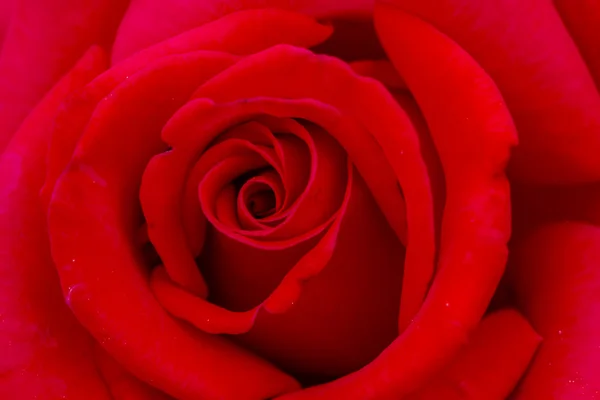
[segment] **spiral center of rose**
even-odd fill
[[[153,228],[148,232],[163,264],[155,270],[155,294],[167,310],[208,332],[233,335],[232,339],[297,374],[327,379],[356,369],[372,360],[397,334],[397,315],[404,249],[386,221],[345,151],[333,136],[319,125],[302,118],[283,118],[261,112],[213,133],[189,129],[179,132],[181,144],[155,158],[145,172],[147,183],[180,163],[185,181],[182,186],[181,210],[185,246],[191,254],[190,263],[172,251],[182,242],[171,236],[159,234],[161,222],[169,224],[162,207],[150,205],[155,199],[142,195],[146,218]],[[208,298],[202,287],[198,271],[208,290]],[[370,270],[369,265],[378,265],[376,275]],[[186,289],[175,289],[170,280]],[[282,352],[282,346],[295,350]],[[256,109],[264,109],[257,100]],[[355,334],[348,336],[348,330],[354,330]],[[343,360],[335,354],[346,354]],[[219,117],[216,109],[211,116]]]
[[[247,190],[252,191],[244,200],[245,207],[249,211],[251,215],[257,219],[261,219],[272,215],[276,210],[276,199],[275,194],[271,188],[263,184],[258,184],[254,187]],[[259,189],[261,186],[266,186],[265,188]]]

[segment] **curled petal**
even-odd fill
[[[324,40],[331,32],[330,28],[319,24],[309,17],[278,10],[266,10],[260,11],[252,10],[227,16],[211,24],[197,28],[176,37],[163,41],[120,62],[70,99],[64,110],[59,116],[59,121],[53,132],[48,159],[48,174],[43,195],[48,203],[54,184],[71,157],[76,144],[93,112],[102,99],[108,96],[112,90],[135,74],[154,65],[169,61],[164,59],[178,55],[181,63],[186,59],[185,54],[206,50],[219,51],[242,55],[253,53],[275,44],[286,43],[301,46],[311,46]],[[222,57],[229,56],[233,63],[236,58],[222,53]],[[244,35],[238,35],[239,31],[243,31]]]
[[[526,370],[542,338],[531,328],[526,319],[514,310],[501,310],[485,317],[469,338],[467,343],[448,367],[423,389],[410,396],[410,400],[442,399],[446,400],[475,399],[504,400],[508,397]]]
[[[1,3],[0,6],[0,51],[2,47],[7,29],[13,13],[14,6],[15,0],[8,0]]]
[[[452,39],[478,62],[498,86],[515,121],[519,134],[519,146],[515,149],[511,159],[510,172],[516,178],[527,182],[548,183],[582,183],[600,180],[600,164],[596,156],[600,151],[600,97],[589,71],[551,1],[545,0],[520,1],[515,0],[468,1],[460,0],[381,0],[380,4],[400,9],[431,24]],[[379,30],[382,41],[394,41],[389,33]],[[464,99],[459,96],[454,102],[460,104]],[[437,48],[427,48],[429,52],[437,53]]]
[[[434,245],[432,199],[427,171],[421,155],[419,140],[412,124],[405,113],[387,91],[376,81],[355,75],[347,65],[332,57],[318,56],[304,50],[285,46],[278,46],[244,60],[201,86],[193,96],[210,98],[219,101],[226,101],[232,98],[248,98],[264,96],[288,98],[312,98],[334,106],[354,121],[354,130],[345,132],[335,128],[325,128],[344,148],[372,191],[376,200],[399,238],[404,236],[404,221],[408,222],[409,235],[401,304],[403,315],[410,309],[413,314],[423,300],[433,272]],[[402,205],[406,205],[406,217],[398,215],[398,211],[403,212]],[[373,163],[377,163],[379,173],[373,170]],[[399,191],[389,191],[395,185]],[[381,158],[371,156],[378,153]]]
[[[221,15],[213,21],[205,24],[195,23],[185,28],[171,34],[163,36],[161,40],[176,48],[187,48],[187,52],[193,49],[211,49],[230,52],[234,54],[250,54],[280,43],[288,43],[303,47],[311,47],[324,41],[332,32],[331,28],[317,23],[315,19],[302,14],[275,8],[245,9],[241,8],[228,15]],[[156,43],[161,41],[151,41],[151,37],[160,32],[156,24],[152,23],[146,26],[151,27],[152,35],[142,34],[142,30],[138,29],[131,33],[147,43],[133,50],[124,48],[131,46],[125,43],[123,29],[117,39],[113,53],[113,64],[139,51],[147,57],[153,55],[157,49]],[[148,15],[144,15],[143,24],[149,24]],[[167,12],[174,10],[173,4],[169,4]],[[127,16],[122,25],[127,26],[128,22]],[[183,13],[179,16],[189,17],[190,14]],[[164,20],[164,14],[160,14],[160,20]],[[132,14],[131,8],[126,16]]]
[[[438,269],[424,304],[414,301],[418,297],[409,297],[407,315],[418,312],[405,331],[376,359],[362,370],[333,382],[281,397],[285,399],[324,399],[333,397],[398,398],[419,388],[454,357],[483,314],[502,275],[507,252],[506,245],[509,235],[509,198],[508,185],[503,173],[510,147],[516,140],[515,130],[509,115],[493,82],[467,54],[429,25],[390,6],[378,6],[375,10],[375,21],[387,52],[413,92],[429,125],[445,172],[447,192]],[[449,97],[461,92],[462,102],[457,103]],[[409,219],[409,250],[413,237]],[[410,220],[410,202],[407,197],[408,216]],[[423,48],[437,50],[431,53],[424,52]],[[457,146],[457,136],[460,132],[461,140]],[[405,323],[401,309],[401,323]],[[460,283],[461,291],[455,289]]]
[[[167,284],[163,276],[157,275],[154,281],[154,289],[158,299],[173,314],[190,322],[203,331],[219,334],[223,333],[234,334],[244,333],[250,330],[259,310],[263,308],[271,313],[282,313],[298,301],[303,283],[317,274],[327,265],[334,251],[340,225],[344,216],[351,190],[347,189],[345,202],[332,225],[313,249],[309,250],[285,276],[273,293],[258,306],[248,312],[233,312],[214,305],[200,298],[195,298],[190,295]]]
[[[103,51],[93,47],[78,63],[45,97],[24,122],[0,158],[2,177],[0,181],[0,252],[2,259],[0,272],[0,397],[9,399],[24,398],[35,398],[46,400],[69,397],[108,400],[110,396],[92,361],[92,339],[79,324],[65,305],[57,275],[53,265],[47,236],[45,213],[38,196],[44,177],[44,156],[48,140],[48,129],[62,102],[71,92],[79,89],[105,69],[107,61]]]
[[[509,275],[518,306],[544,340],[528,372],[515,392],[514,399],[544,398],[563,399],[593,399],[600,391],[600,382],[597,371],[600,367],[600,328],[597,318],[600,308],[600,270],[598,266],[600,259],[600,228],[581,222],[566,222],[544,225],[516,243],[512,261],[509,268]]]
[[[173,398],[161,392],[138,379],[120,365],[96,343],[94,355],[96,364],[100,372],[110,391],[113,400],[173,400]]]
[[[298,388],[295,380],[264,361],[218,337],[188,330],[172,319],[155,299],[149,287],[149,273],[146,269],[136,236],[140,227],[141,213],[139,209],[137,188],[143,171],[151,156],[167,147],[160,139],[160,128],[170,116],[189,96],[189,92],[210,73],[231,64],[231,56],[200,53],[173,56],[129,79],[115,90],[97,107],[74,153],[74,158],[58,180],[49,206],[48,217],[52,251],[67,303],[81,322],[111,356],[142,379],[174,397],[237,398],[263,398]],[[235,379],[237,384],[226,381],[223,377]]]
[[[563,21],[577,45],[584,58],[591,73],[595,80],[597,89],[600,90],[600,31],[597,29],[600,24],[600,2],[593,0],[570,1],[568,0],[554,0],[554,4],[561,16]]]
[[[33,107],[58,80],[62,75],[66,73],[91,45],[99,45],[106,50],[110,50],[117,27],[127,6],[127,0],[93,0],[89,1],[61,0],[50,2],[34,0],[15,1],[12,20],[8,28],[0,57],[0,151],[4,149],[10,138]],[[9,5],[12,1],[2,1],[2,8]]]
[[[245,11],[262,13],[276,11],[294,12],[298,15],[309,15],[313,17],[330,17],[338,15],[371,15],[374,0],[350,0],[342,2],[334,0],[303,0],[299,1],[279,0],[219,0],[206,2],[172,1],[167,3],[148,0],[134,0],[131,4],[120,27],[119,34],[116,40],[113,56],[114,60],[120,60],[155,43],[199,26],[210,25],[211,21],[228,18],[228,14]],[[295,30],[300,33],[304,31],[303,27],[298,26]],[[239,36],[243,37],[247,32]]]
[[[387,88],[395,90],[407,90],[406,83],[398,73],[393,64],[386,60],[365,60],[361,61],[357,61],[350,63],[351,68],[358,74],[376,79],[384,84]]]
[[[173,151],[156,156],[146,170],[145,180],[159,176],[170,176],[169,180],[163,180],[160,192],[147,185],[142,198],[152,199],[152,193],[166,194],[176,199],[183,186],[183,179],[175,177],[186,175],[186,170],[190,169],[196,154],[201,154],[208,144],[230,125],[244,122],[256,115],[269,114],[274,116],[288,118],[292,117],[321,122],[326,126],[335,126],[336,113],[323,112],[323,107],[309,101],[249,100],[231,105],[217,106],[202,100],[189,103],[176,114],[162,134],[173,145]],[[309,252],[284,280],[280,286],[265,302],[265,306],[268,310],[281,312],[297,299],[301,282],[317,274],[326,264],[332,253],[342,215],[332,217],[336,227],[330,227],[319,245]],[[209,204],[210,200],[216,198],[217,193],[207,192],[202,188],[206,185],[208,191],[218,189],[215,185],[223,179],[218,175],[207,174],[200,186],[201,204]],[[241,164],[233,169],[222,163],[224,173],[237,173],[241,165],[250,161],[246,159],[240,159]],[[204,213],[215,226],[223,225],[212,217],[213,213],[211,209],[205,209]],[[249,242],[251,238],[239,234],[235,235],[240,241]],[[189,263],[195,262],[187,250],[182,250]],[[212,332],[228,329],[207,327],[202,328]],[[210,325],[218,324],[219,318],[210,318]],[[175,224],[173,228],[183,234],[182,226]],[[326,221],[318,230],[322,231],[332,221]],[[202,132],[202,135],[192,135],[191,132]],[[182,311],[173,311],[177,315],[181,315]],[[269,247],[273,247],[273,243],[266,243]],[[230,181],[233,175],[223,181]],[[174,231],[169,231],[170,238]],[[300,239],[293,238],[294,243]],[[340,213],[344,214],[342,206]],[[247,326],[243,324],[234,326]]]

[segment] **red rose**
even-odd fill
[[[0,67],[0,146],[6,147],[0,159],[0,285],[0,399],[414,399],[595,398],[600,390],[600,328],[595,320],[600,311],[600,208],[600,93],[600,2],[481,0],[334,1],[160,2],[145,0],[36,1],[6,2]]]

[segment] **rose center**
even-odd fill
[[[275,194],[271,188],[264,184],[258,184],[255,186],[262,186],[264,187],[253,192],[252,192],[244,202],[251,215],[257,219],[261,219],[272,215],[276,210],[276,199]]]

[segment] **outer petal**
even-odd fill
[[[60,285],[50,257],[44,212],[38,194],[44,179],[44,163],[49,127],[60,104],[71,91],[78,89],[103,70],[106,63],[105,57],[96,49],[90,52],[40,103],[25,122],[0,160],[2,175],[0,183],[0,251],[2,261],[0,271],[0,399],[42,399],[53,400],[59,398],[106,400],[111,398],[98,374],[91,355],[92,340],[69,311],[60,292]]]
[[[148,275],[135,236],[141,222],[137,192],[143,170],[152,155],[166,149],[159,134],[161,128],[174,111],[184,103],[197,85],[209,76],[230,65],[232,57],[221,53],[196,52],[168,57],[132,76],[116,88],[96,109],[78,145],[71,162],[57,183],[49,209],[49,226],[53,257],[60,275],[65,298],[78,319],[115,359],[138,377],[175,397],[185,399],[258,399],[293,390],[298,386],[294,380],[266,362],[219,337],[195,332],[171,318],[156,300],[148,286]]]
[[[540,336],[532,329],[527,320],[514,310],[501,310],[485,317],[469,338],[469,343],[462,349],[457,357],[438,377],[428,384],[426,388],[410,396],[410,400],[459,400],[463,399],[502,400],[506,399],[520,379],[530,362],[541,340]]]
[[[112,396],[112,400],[174,400],[174,399],[155,388],[141,381],[126,370],[120,365],[98,345],[95,345],[95,355],[97,367],[108,387]]]
[[[600,310],[600,228],[582,223],[567,222],[546,225],[517,243],[509,273],[519,307],[534,327],[545,338],[529,370],[515,394],[514,399],[547,399],[568,400],[597,398],[600,393],[600,326],[598,319]]]
[[[13,9],[15,0],[7,0],[0,3],[0,49],[1,51],[4,40],[5,35],[8,28],[9,23],[13,14]]]
[[[576,1],[568,0],[554,0],[554,4],[560,13],[563,20],[567,28],[571,34],[584,58],[595,80],[598,90],[600,90],[600,28],[600,1],[596,0],[580,0]]]
[[[510,147],[515,143],[515,130],[509,115],[493,82],[470,57],[454,43],[427,24],[391,7],[375,8],[376,25],[384,41],[384,46],[414,94],[430,127],[445,172],[447,193],[438,269],[426,299],[413,321],[399,338],[374,361],[362,370],[331,383],[282,397],[288,399],[360,398],[364,399],[399,398],[417,389],[454,357],[468,334],[478,323],[502,275],[506,258],[506,244],[510,231],[508,183],[503,173]],[[461,94],[462,103],[455,102],[456,92]],[[409,252],[412,234],[409,224]],[[408,215],[410,219],[410,202],[407,197]]]
[[[170,0],[134,0],[128,9],[119,30],[115,45],[113,60],[118,61],[148,46],[206,23],[217,19],[227,14],[242,10],[268,8],[273,8],[299,12],[316,17],[322,17],[341,14],[357,13],[370,15],[374,0],[349,0],[342,2],[335,0],[213,0],[206,1]]]
[[[520,143],[512,155],[510,173],[520,180],[548,183],[580,183],[600,180],[600,162],[597,156],[600,152],[600,96],[588,69],[550,0],[489,0],[485,1],[463,0],[387,0],[379,2],[394,5],[410,14],[427,21],[454,40],[482,66],[498,86],[514,118],[519,134]],[[587,23],[577,29],[590,29]],[[457,97],[454,101],[459,103],[463,100]],[[569,3],[584,3],[578,0]],[[382,37],[383,41],[393,39]],[[571,8],[584,8],[576,5]]]
[[[160,60],[175,55],[180,55],[201,50],[211,50],[242,55],[251,54],[280,43],[287,43],[299,46],[311,46],[321,42],[330,34],[331,30],[308,17],[278,10],[251,10],[231,15],[155,45],[118,64],[96,79],[69,102],[61,113],[55,126],[49,152],[47,180],[44,189],[44,199],[48,202],[55,182],[70,159],[76,144],[80,136],[98,103],[109,94],[116,86],[125,81],[132,75]],[[243,31],[245,35],[238,35],[238,31]],[[230,55],[220,54],[224,57],[228,56],[233,59]]]
[[[127,4],[127,0],[58,0],[54,1],[36,0],[25,0],[16,2],[15,12],[0,55],[0,151],[4,149],[9,139],[32,108],[52,86],[76,61],[92,45],[97,44],[109,51],[119,22]]]
[[[429,127],[442,164],[446,181],[446,202],[443,219],[441,253],[439,275],[444,275],[444,265],[453,265],[450,261],[454,257],[458,265],[468,266],[474,258],[482,257],[479,264],[485,266],[479,273],[489,274],[485,280],[490,286],[485,289],[481,281],[477,290],[480,295],[489,296],[494,289],[506,256],[506,241],[510,233],[509,219],[508,188],[503,171],[509,155],[510,147],[516,143],[516,136],[514,127],[497,89],[491,80],[469,56],[453,42],[426,23],[390,6],[376,6],[375,14],[376,24],[391,60],[406,80],[420,106]],[[458,96],[462,101],[454,102],[454,96]],[[423,46],[430,51],[424,52],[419,49]],[[463,280],[462,284],[465,288],[468,284]],[[462,256],[458,255],[463,251],[467,252]],[[455,237],[451,232],[456,229]],[[408,40],[415,37],[420,40]]]

